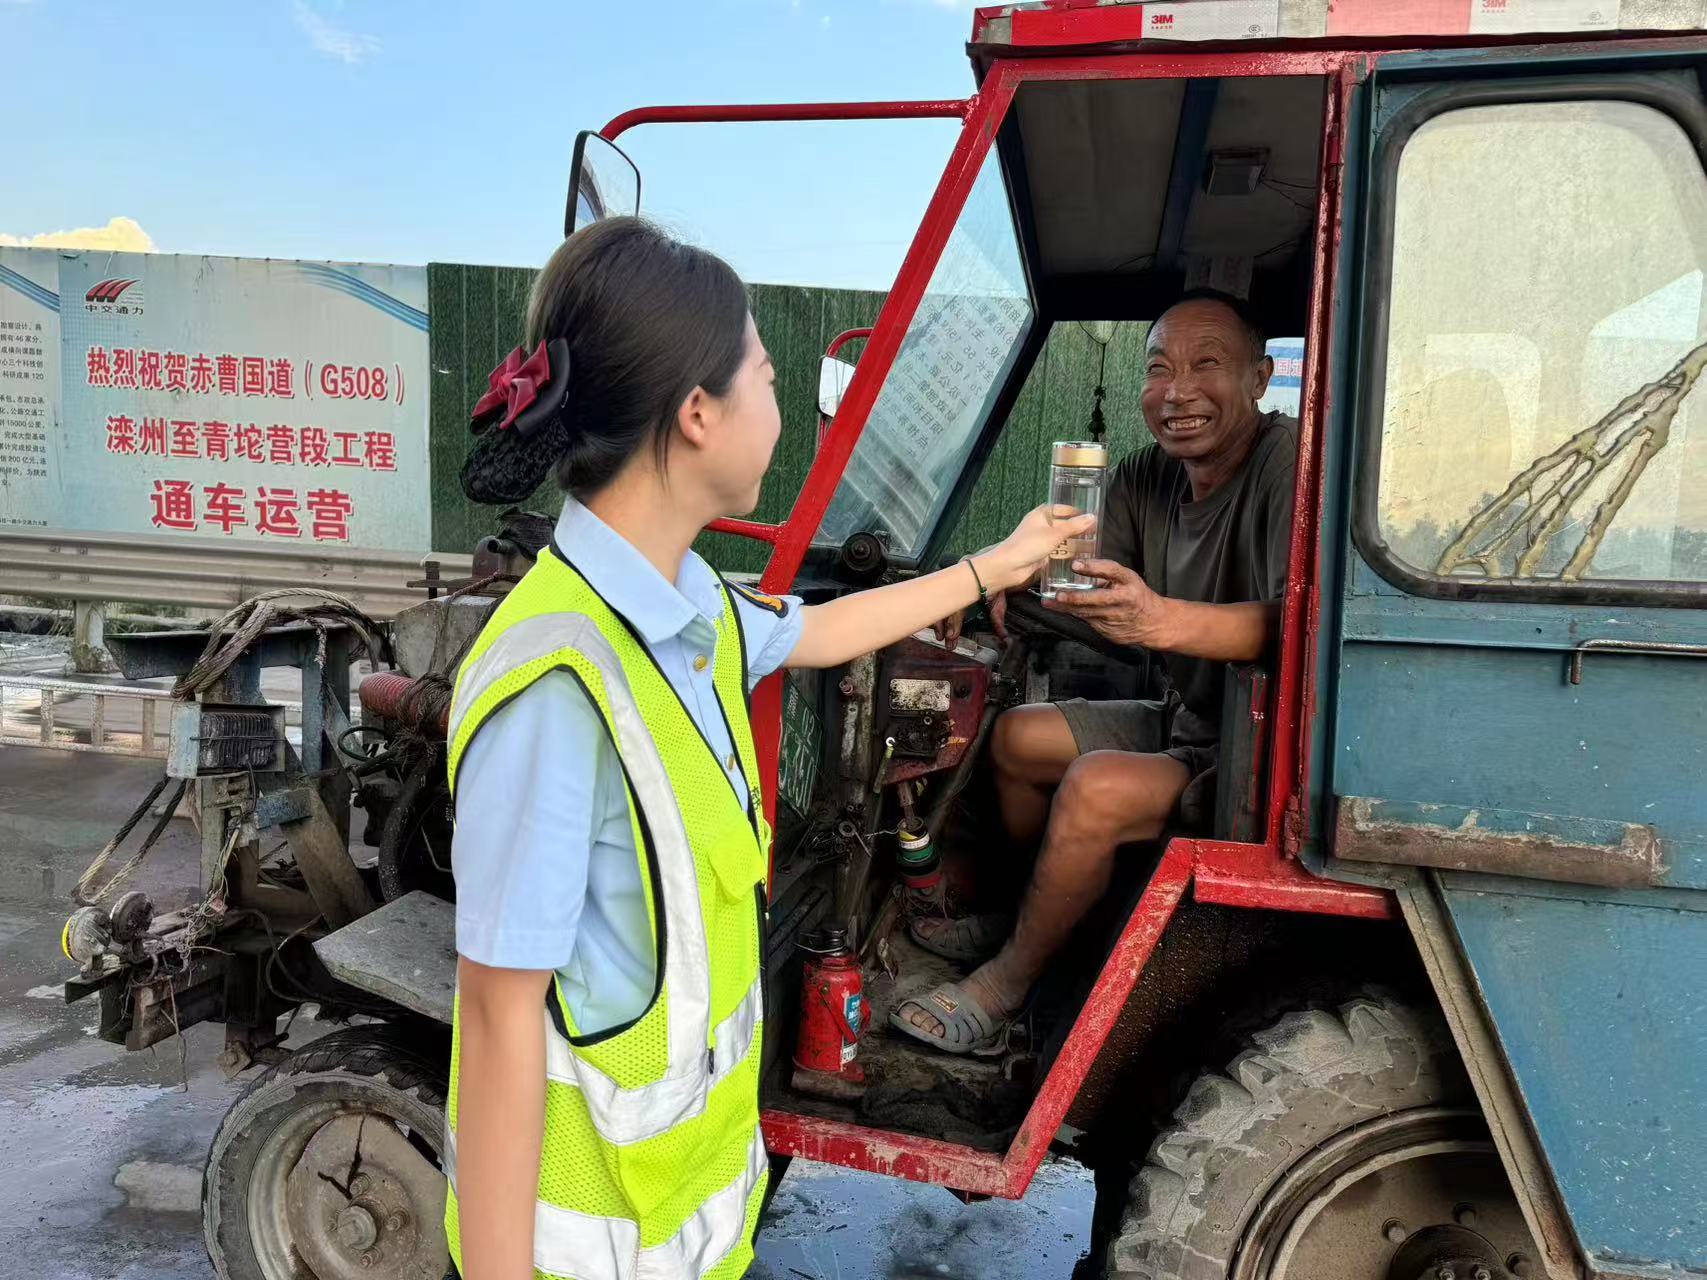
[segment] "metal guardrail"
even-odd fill
[[[168,689],[151,686],[102,684],[48,676],[0,676],[0,744],[159,759],[166,756],[172,695]],[[114,699],[134,699],[140,703],[139,727],[118,727],[109,723],[108,702]],[[61,701],[92,699],[87,725],[61,723]],[[19,727],[18,720],[28,721],[33,715],[34,723]],[[166,714],[159,713],[160,703],[169,705]]]
[[[471,573],[471,557],[435,553],[418,555],[339,548],[210,543],[203,539],[151,535],[145,538],[53,531],[0,530],[0,592],[96,601],[122,601],[226,609],[264,591],[312,586],[341,593],[375,618],[387,618],[427,597],[404,583],[422,578],[423,561],[436,560],[442,578],[459,579]]]

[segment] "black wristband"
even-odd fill
[[[989,598],[988,593],[971,556],[963,556],[962,561],[971,571],[978,588],[980,604],[988,605]]]

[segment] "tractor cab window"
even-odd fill
[[[887,537],[890,558],[906,564],[921,555],[1035,320],[1015,225],[994,149],[981,170],[904,337],[814,542],[837,547],[853,534],[867,530]]]
[[[1707,410],[1694,390],[1707,362],[1707,176],[1690,137],[1671,115],[1635,100],[1515,102],[1450,110],[1426,121],[1406,143],[1397,172],[1376,523],[1391,556],[1440,590],[1477,591],[1479,583],[1552,581],[1565,594],[1595,580],[1707,582]]]

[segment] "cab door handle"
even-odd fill
[[[1585,656],[1590,652],[1605,652],[1703,658],[1707,658],[1707,644],[1639,641],[1599,638],[1583,641],[1570,651],[1568,667],[1569,684],[1581,685]]]

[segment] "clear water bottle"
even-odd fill
[[[1101,524],[1107,488],[1108,458],[1106,446],[1099,442],[1056,442],[1053,446],[1049,501],[1052,507],[1072,507],[1076,512],[1097,515],[1098,522],[1087,535],[1062,539],[1047,561],[1039,591],[1043,597],[1053,597],[1062,592],[1086,589],[1100,585],[1101,581],[1073,572],[1073,561],[1096,558],[1100,553]]]

